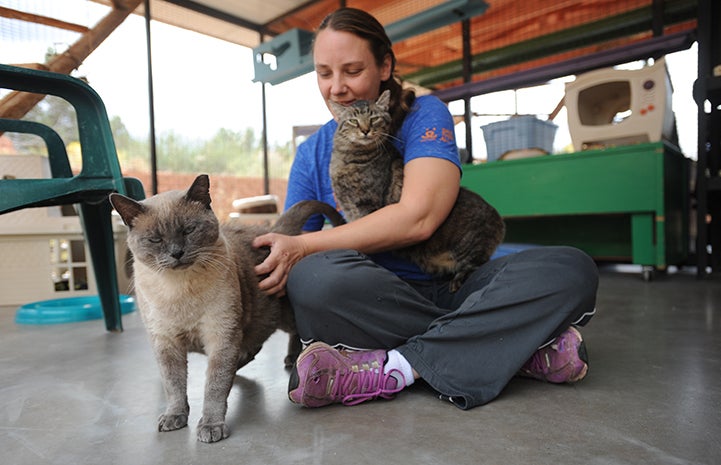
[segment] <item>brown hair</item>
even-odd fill
[[[390,55],[391,61],[391,77],[387,80],[381,82],[379,93],[387,89],[391,92],[390,106],[392,118],[392,133],[397,132],[415,99],[415,92],[411,89],[403,89],[400,77],[395,74],[396,57],[392,49],[392,44],[383,27],[377,19],[363,10],[352,8],[339,8],[325,17],[315,32],[316,36],[321,31],[328,28],[333,30],[352,33],[367,42],[378,66],[382,66],[386,56]]]

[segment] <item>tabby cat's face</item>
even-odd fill
[[[376,145],[382,142],[389,134],[391,123],[391,116],[388,110],[389,91],[384,91],[376,101],[359,100],[348,106],[339,105],[332,101],[328,103],[337,115],[338,125],[336,137],[347,141],[356,146]]]
[[[390,126],[390,117],[387,112],[379,111],[374,103],[366,101],[358,101],[351,106],[345,108],[339,118],[339,126],[338,131],[340,135],[358,145],[362,145],[371,144],[383,139],[388,133]]]

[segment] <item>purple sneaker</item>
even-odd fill
[[[291,401],[306,407],[319,407],[335,403],[342,403],[346,405],[353,405],[379,397],[389,399],[406,386],[404,382],[399,383],[395,376],[383,372],[387,354],[384,350],[350,352],[342,350],[337,350],[322,342],[315,342],[300,354],[290,376],[288,394]],[[393,374],[403,379],[399,370],[392,370]]]
[[[579,330],[571,326],[559,336],[550,344],[538,350],[534,354],[522,367],[519,374],[523,376],[530,377],[552,383],[570,383],[579,381],[586,376],[588,369],[588,359],[585,345]]]

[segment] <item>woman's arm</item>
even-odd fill
[[[338,227],[296,236],[288,236],[272,233],[255,238],[254,247],[271,246],[271,252],[264,262],[256,267],[256,274],[270,274],[260,282],[260,289],[272,294],[280,292],[285,288],[288,273],[294,264],[307,255],[325,250],[340,249],[352,249],[367,253],[375,253],[399,248],[420,242],[430,237],[445,219],[454,205],[459,189],[460,171],[456,165],[444,159],[429,157],[412,159],[404,168],[404,183],[400,201],[383,208],[351,223]]]

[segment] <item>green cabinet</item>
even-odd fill
[[[674,147],[665,143],[647,143],[607,149],[494,162],[477,165],[464,165],[463,185],[480,194],[498,209],[507,224],[506,242],[551,245],[572,245],[584,250],[596,259],[664,268],[668,265],[681,264],[688,257],[689,235],[689,161]]]

